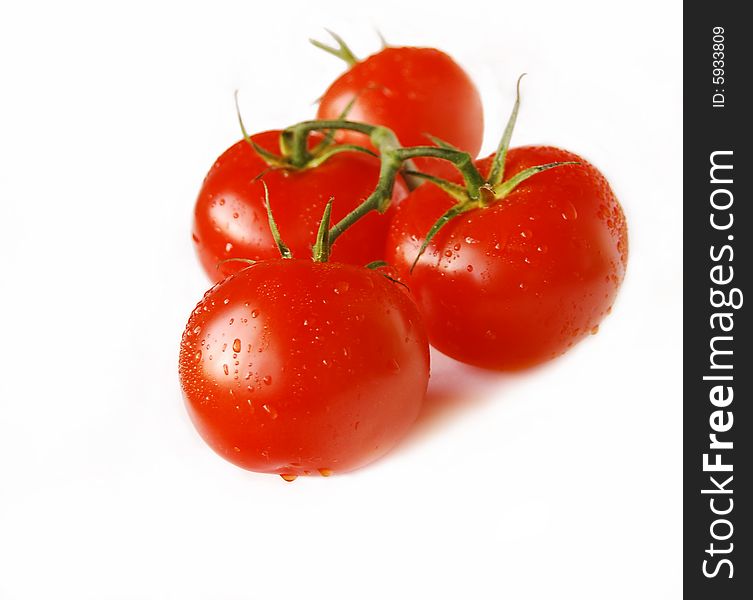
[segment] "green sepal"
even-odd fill
[[[390,264],[383,260],[375,260],[365,265],[364,268],[371,270],[375,270],[375,269],[387,266]]]
[[[417,255],[410,268],[411,273],[431,241],[444,226],[455,217],[478,207],[475,203],[466,203],[456,205],[447,210],[432,226],[422,244]]]
[[[426,180],[427,181],[438,187],[459,203],[468,202],[469,198],[467,191],[465,187],[436,176],[418,171],[412,170],[403,170],[402,173],[414,177]]]
[[[518,77],[516,92],[516,100],[497,150],[494,157],[487,181],[493,187],[497,185],[503,181],[506,156],[518,115],[520,104],[520,83],[522,79],[526,74],[524,73]]]
[[[460,151],[457,147],[450,143],[443,140],[442,139],[428,133],[422,134],[428,139],[438,146],[446,149]]]
[[[246,141],[249,142],[252,147],[259,156],[266,162],[268,166],[276,168],[284,168],[290,166],[283,158],[266,150],[256,143],[251,140],[250,138],[246,137]]]
[[[330,146],[334,141],[334,139],[337,129],[330,129],[325,132],[323,139],[315,145],[311,152],[315,156],[316,156]],[[353,107],[357,99],[359,94],[355,94],[347,104],[338,117],[338,121],[346,120],[348,114]]]
[[[287,166],[285,159],[266,150],[253,141],[247,132],[241,114],[238,101],[238,90],[235,89],[234,96],[236,112],[241,131],[244,139],[267,164],[272,167],[282,167]]]
[[[381,260],[377,260],[371,262],[367,264],[364,268],[371,270],[375,270],[379,268],[386,267],[390,267],[391,265],[385,261]],[[403,282],[396,279],[385,273],[378,273],[393,283],[400,285],[404,287],[409,290],[409,287]]]
[[[313,168],[322,164],[334,155],[343,152],[352,151],[359,152],[378,158],[379,156],[372,151],[362,146],[351,144],[340,144],[331,146],[321,153],[308,161],[305,168]]]
[[[409,292],[410,290],[409,286],[405,283],[397,279],[396,279],[385,273],[379,273],[380,275],[384,277],[391,282],[395,284],[400,285],[407,289]]]
[[[333,32],[327,29],[325,29],[335,41],[339,47],[336,48],[314,39],[310,39],[309,42],[316,47],[341,59],[350,67],[351,67],[360,61],[359,60],[340,36]]]
[[[331,197],[325,207],[321,222],[320,222],[315,243],[313,247],[313,260],[316,262],[326,262],[329,258],[331,248],[329,231],[330,233],[331,207],[335,197]]]
[[[375,28],[376,33],[379,39],[381,44],[381,48],[384,49],[390,47],[390,45],[381,31],[377,28]]]
[[[264,188],[265,196],[265,207],[271,232],[274,240],[283,259],[288,259],[293,258],[290,250],[283,241],[281,237],[271,209],[268,188],[265,182],[262,180],[261,182]]]
[[[562,162],[555,162],[531,167],[522,171],[505,181],[492,188],[493,196],[498,200],[502,199],[510,193],[514,188],[527,179],[538,173],[561,166],[580,164],[576,161],[566,161]]]

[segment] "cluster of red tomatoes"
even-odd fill
[[[627,258],[627,235],[624,214],[607,181],[595,167],[566,149],[537,146],[508,148],[519,105],[517,101],[496,154],[476,160],[482,142],[483,120],[480,97],[470,78],[448,55],[432,48],[388,47],[359,62],[337,36],[338,48],[318,45],[348,61],[349,68],[321,97],[317,117],[282,130],[247,135],[222,154],[208,173],[196,201],[193,237],[201,263],[214,284],[191,314],[180,347],[180,377],[189,412],[202,437],[222,456],[245,469],[281,475],[289,481],[300,475],[341,473],[357,468],[384,454],[406,433],[420,411],[429,380],[429,343],[458,361],[493,370],[522,369],[557,356],[596,329],[612,305],[624,276]]]

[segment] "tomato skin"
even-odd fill
[[[333,196],[332,221],[336,222],[358,206],[373,191],[378,179],[380,166],[378,158],[355,152],[338,153],[317,167],[298,171],[293,170],[271,169],[245,140],[240,140],[220,156],[208,173],[199,192],[194,211],[193,240],[202,265],[210,279],[217,281],[244,268],[245,264],[235,261],[217,264],[228,257],[260,260],[280,257],[268,224],[262,178],[269,190],[270,204],[282,238],[296,258],[309,258],[326,202]],[[332,260],[361,265],[383,258],[383,250],[392,212],[382,215],[375,212],[367,215],[340,237],[333,249]],[[279,153],[279,131],[268,131],[252,136],[253,141],[268,151]],[[408,193],[405,184],[398,179],[392,197],[396,203]],[[311,138],[312,145],[322,137],[314,134]]]
[[[415,304],[403,288],[375,271],[349,265],[280,259],[257,263],[215,285],[199,303],[189,319],[181,342],[179,375],[188,410],[201,436],[217,453],[234,464],[253,471],[291,475],[324,474],[346,472],[369,463],[387,452],[405,434],[419,412],[427,388],[429,367],[428,340]]]
[[[337,119],[355,97],[355,102],[347,115],[347,119],[386,126],[393,130],[403,146],[430,145],[427,132],[477,157],[483,140],[483,109],[478,91],[466,72],[447,54],[432,48],[402,47],[388,47],[356,64],[331,84],[320,100],[317,119]],[[416,159],[416,164],[421,170],[443,176],[451,175],[453,168],[447,163],[437,159]],[[340,141],[362,144],[368,144],[366,137],[354,132],[340,132]]]
[[[442,352],[465,363],[491,369],[506,370],[522,369],[558,356],[597,327],[612,306],[625,274],[628,248],[626,224],[622,209],[606,180],[596,168],[570,152],[556,148],[532,146],[510,149],[505,166],[506,179],[528,167],[559,161],[580,161],[580,165],[564,165],[535,175],[515,188],[506,198],[483,209],[474,209],[451,220],[433,239],[411,275],[409,269],[429,228],[453,203],[453,199],[433,185],[420,186],[398,207],[388,241],[387,260],[394,264],[412,292],[423,314],[432,345]],[[482,174],[488,174],[492,157],[478,162]]]

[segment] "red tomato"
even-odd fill
[[[377,158],[357,152],[345,152],[334,155],[317,167],[303,170],[271,169],[245,140],[241,140],[220,156],[206,176],[196,202],[193,230],[193,239],[203,267],[212,280],[217,281],[243,268],[245,264],[234,261],[217,265],[222,259],[239,258],[258,260],[280,257],[269,228],[262,179],[269,189],[270,204],[282,238],[296,258],[309,258],[326,202],[333,196],[332,221],[336,222],[354,209],[374,190],[381,166]],[[364,217],[339,238],[333,249],[332,260],[362,265],[382,258],[391,212],[383,215],[374,212]],[[279,153],[279,131],[269,131],[252,136],[253,141],[270,152]],[[405,184],[398,180],[392,198],[396,202],[407,194]],[[322,138],[313,134],[312,144]]]
[[[429,371],[428,342],[418,311],[405,289],[375,271],[348,265],[300,260],[280,259],[256,263],[209,289],[189,319],[180,347],[180,378],[189,413],[203,439],[221,456],[244,469],[286,476],[339,473],[361,467],[386,453],[406,432],[419,412],[427,387]]]
[[[347,119],[385,126],[394,131],[403,146],[430,145],[427,133],[442,139],[476,157],[481,147],[483,136],[483,109],[478,91],[466,72],[446,54],[434,48],[388,47],[356,64],[334,82],[321,98],[317,115],[317,119],[337,119],[355,97],[355,102],[347,114]],[[421,170],[444,176],[452,173],[452,167],[443,161],[435,159],[416,159],[416,164]],[[364,135],[353,132],[342,132],[339,139],[353,143],[369,144]]]
[[[424,185],[415,190],[398,208],[388,241],[387,260],[394,264],[412,291],[424,317],[431,343],[442,352],[465,363],[493,369],[519,369],[553,358],[590,333],[594,333],[601,320],[609,313],[625,273],[628,247],[625,215],[606,180],[597,169],[570,152],[552,147],[523,147],[509,150],[505,168],[507,178],[531,166],[562,161],[580,161],[580,165],[565,165],[537,174],[516,187],[506,198],[459,215],[438,231],[410,276],[409,270],[430,227],[455,201],[433,185]],[[479,162],[480,173],[487,175],[492,157]]]

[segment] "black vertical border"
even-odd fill
[[[753,599],[753,539],[750,528],[753,500],[750,492],[753,432],[751,424],[753,398],[750,385],[753,362],[750,351],[751,326],[750,315],[753,300],[751,246],[753,223],[750,206],[753,201],[753,173],[751,127],[753,104],[750,63],[753,29],[743,13],[745,3],[721,2],[685,2],[683,15],[684,33],[684,172],[683,176],[684,324],[683,424],[684,428],[684,598]],[[734,440],[734,448],[724,456],[735,464],[733,473],[703,473],[702,454],[709,453],[710,415],[716,408],[709,401],[710,383],[703,381],[703,375],[709,374],[709,341],[715,334],[709,324],[714,310],[710,304],[710,268],[715,264],[710,257],[710,247],[714,244],[717,248],[729,242],[734,248],[734,269],[734,282],[728,286],[741,288],[744,296],[744,305],[734,312],[734,399],[730,407],[734,415],[734,425],[728,437]],[[701,490],[713,487],[708,477],[714,475],[721,481],[733,474],[734,508],[728,517],[735,527],[730,541],[735,547],[728,556],[734,564],[733,578],[729,578],[725,567],[717,577],[709,578],[703,574],[703,560],[708,559],[710,571],[722,555],[712,556],[706,552],[712,542],[719,548],[726,544],[712,539],[710,527],[715,517],[708,503],[712,496],[702,494]],[[727,240],[727,232],[715,231],[710,224],[710,154],[715,150],[734,150],[734,183],[728,188],[734,193],[734,212],[733,243]],[[712,80],[713,29],[716,25],[725,28],[724,84],[718,87]],[[712,99],[716,87],[724,88],[725,108],[713,108]],[[723,496],[718,496],[719,506],[724,506]]]

